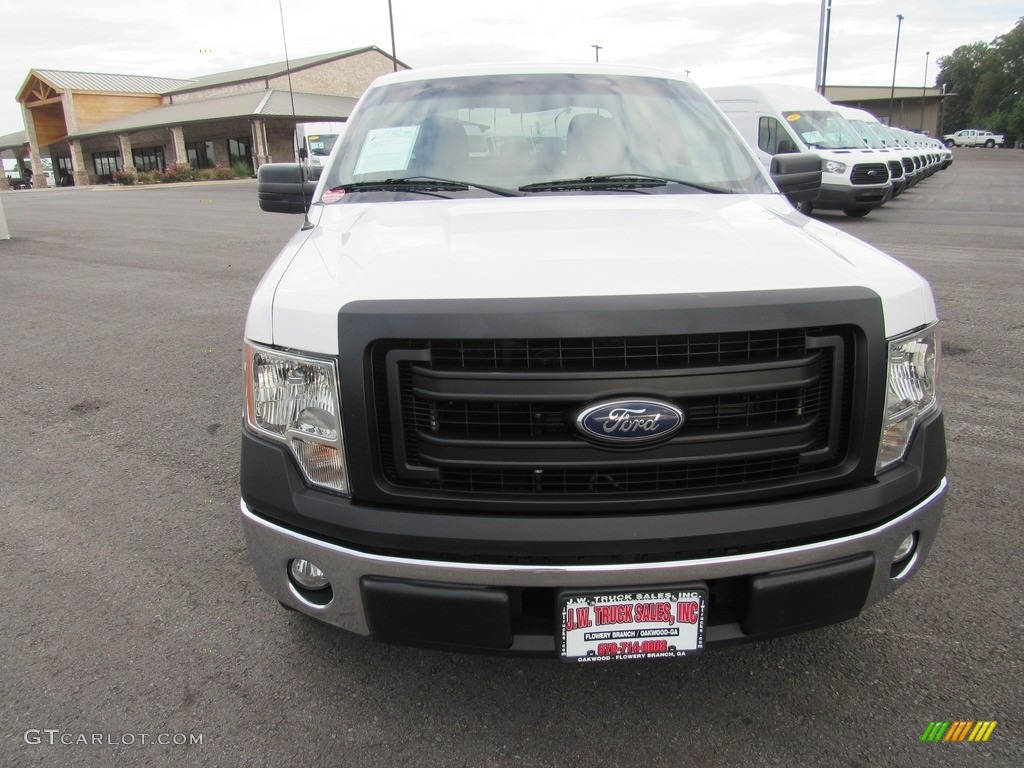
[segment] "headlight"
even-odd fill
[[[876,465],[876,474],[903,459],[913,436],[916,425],[922,417],[938,407],[937,392],[937,380],[940,344],[937,327],[933,325],[924,330],[889,342],[885,412]]]
[[[289,354],[252,344],[245,344],[246,393],[246,422],[251,429],[287,447],[291,452],[308,482],[344,494],[349,493],[341,425],[338,378],[334,361]]]
[[[823,171],[835,174],[845,174],[847,167],[844,163],[832,160],[828,160],[823,163]]]

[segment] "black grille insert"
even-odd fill
[[[851,183],[855,185],[873,185],[882,184],[890,179],[886,164],[882,163],[862,163],[854,166],[851,173]]]
[[[713,488],[760,489],[793,477],[835,468],[845,456],[851,395],[847,372],[851,370],[855,333],[843,327],[727,333],[609,338],[462,340],[382,340],[371,344],[372,376],[383,480],[395,486],[457,497],[517,498],[670,497]],[[666,443],[640,449],[611,449],[588,443],[575,429],[573,416],[590,403],[621,396],[656,397],[678,404],[687,413],[684,428]]]

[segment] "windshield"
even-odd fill
[[[819,110],[821,111],[799,111],[782,113],[797,134],[808,148],[829,149],[844,149],[863,148],[863,143],[858,134],[842,116],[833,111]]]
[[[864,124],[876,139],[885,147],[896,147],[898,144],[894,138],[882,124],[878,123],[865,121]]]
[[[767,193],[772,191],[760,168],[706,96],[691,84],[666,79],[602,74],[519,74],[447,78],[393,84],[372,89],[350,119],[338,155],[329,170],[325,189],[380,190],[379,182],[413,179],[453,180],[470,186],[460,196],[487,194],[486,187],[530,195],[569,191],[575,194],[628,187],[627,181],[607,177],[663,179],[683,184],[634,184],[629,192],[726,192]],[[600,176],[604,181],[561,186],[552,182],[587,179]]]
[[[307,136],[307,143],[310,154],[316,156],[328,156],[338,138],[337,134],[317,134]]]
[[[876,149],[884,148],[885,144],[879,139],[871,129],[870,124],[866,121],[855,119],[851,119],[847,121],[857,132],[858,136],[862,139],[865,146]]]

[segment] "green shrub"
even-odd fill
[[[231,168],[235,176],[239,178],[248,178],[252,176],[252,168],[249,163],[243,160],[236,160],[231,163]]]
[[[151,184],[157,182],[158,171],[141,171],[137,173],[137,181],[141,184]]]
[[[212,180],[215,178],[214,173],[214,169],[210,168],[204,168],[200,169],[197,169],[196,174],[197,179],[202,180]]]
[[[217,162],[213,170],[213,177],[217,180],[227,180],[234,179],[236,176],[233,170],[222,162]]]

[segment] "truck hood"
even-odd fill
[[[891,336],[935,320],[935,307],[928,284],[909,268],[853,237],[796,212],[781,196],[595,194],[357,204],[314,205],[309,214],[314,226],[296,234],[264,276],[250,306],[245,335],[251,340],[326,354],[338,354],[338,311],[349,302],[368,299],[429,300],[703,293],[862,286],[876,292],[883,301],[887,334]]]

